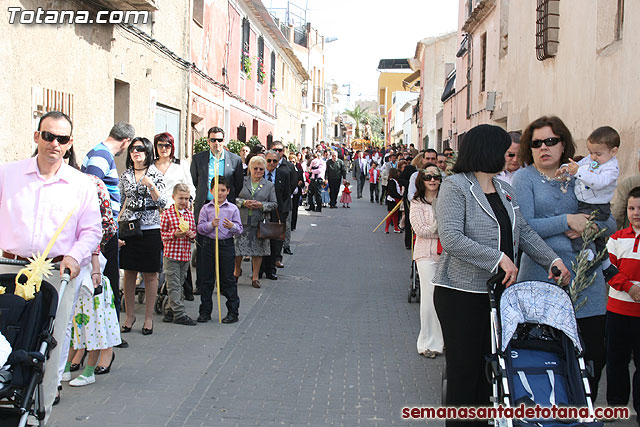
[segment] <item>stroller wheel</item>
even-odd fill
[[[164,314],[164,301],[166,297],[163,295],[158,295],[155,302],[154,307],[155,312],[160,315]]]

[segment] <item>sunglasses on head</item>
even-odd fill
[[[141,145],[137,145],[135,146],[131,146],[130,151],[132,152],[136,152],[141,153],[146,151],[145,147]]]
[[[223,142],[224,140],[224,138],[209,138],[209,141],[212,142]]]
[[[267,163],[276,163],[279,161],[276,159],[266,159]]]
[[[439,175],[425,174],[423,180],[426,181],[430,181],[432,180],[437,181],[441,181],[443,176]]]
[[[548,147],[554,146],[555,145],[562,141],[562,138],[556,137],[549,137],[551,138],[531,140],[531,147],[534,148],[539,148],[541,147],[543,143]]]
[[[167,143],[160,143],[156,146],[160,149],[170,149],[172,148],[171,144]]]
[[[56,139],[60,145],[64,145],[68,143],[70,141],[71,137],[72,136],[63,136],[54,134],[47,131],[42,131],[41,130],[40,135],[44,140],[48,142],[52,142]]]

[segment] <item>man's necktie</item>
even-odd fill
[[[269,181],[273,182],[272,177],[272,172],[270,172],[269,171],[268,176]]]

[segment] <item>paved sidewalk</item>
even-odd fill
[[[129,349],[118,350],[112,373],[99,377],[94,385],[77,389],[65,385],[61,404],[53,411],[50,426],[136,426],[301,425],[352,425],[383,426],[401,424],[400,411],[404,405],[435,405],[439,402],[440,375],[443,359],[427,360],[417,354],[415,343],[419,325],[418,304],[407,304],[409,256],[403,245],[402,236],[371,231],[387,210],[364,199],[354,201],[351,209],[323,209],[322,213],[309,214],[301,209],[298,229],[293,234],[293,256],[284,256],[285,269],[279,270],[279,281],[262,280],[263,289],[251,289],[247,276],[240,281],[240,322],[233,325],[206,324],[190,327],[162,323],[156,315],[153,336],[140,335],[143,305],[135,303],[138,320],[133,332],[125,335],[131,345]],[[197,301],[187,304],[188,315],[197,316]]]

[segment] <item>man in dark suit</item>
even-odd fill
[[[290,194],[293,194],[298,184],[297,173],[295,167],[284,155],[284,144],[280,141],[273,141],[271,149],[276,152],[278,159],[278,164],[277,168],[285,170],[289,174],[290,184]],[[292,254],[289,244],[290,242],[291,228],[291,215],[288,215],[286,222],[286,237],[283,246],[283,252],[290,255]],[[293,201],[291,197],[285,207],[289,212],[293,211]],[[281,252],[276,261],[276,266],[281,268],[285,266],[282,263],[282,254]]]
[[[358,199],[362,198],[362,193],[367,176],[369,163],[368,160],[361,151],[358,150],[356,153],[353,166],[353,178],[357,180],[357,197]]]
[[[266,154],[267,169],[266,167],[264,178],[274,184],[278,206],[276,211],[271,211],[271,222],[280,222],[285,224],[291,207],[291,199],[290,176],[286,168],[278,168],[277,165],[279,161],[277,152],[273,150],[269,150]],[[276,267],[278,256],[281,256],[283,241],[271,239],[270,242],[271,255],[263,258],[259,278],[264,273],[269,280],[277,280]]]
[[[346,169],[343,160],[338,158],[338,153],[334,150],[330,152],[331,158],[326,162],[325,178],[328,182],[329,186],[330,200],[330,208],[337,208],[337,198],[342,181],[346,179]]]
[[[225,139],[224,130],[218,127],[213,127],[208,130],[207,135],[210,150],[197,153],[193,156],[190,169],[193,183],[196,188],[196,195],[194,203],[194,218],[197,225],[201,208],[213,197],[209,191],[211,182],[214,177],[215,163],[218,162],[218,176],[224,176],[229,188],[228,202],[234,203],[237,196],[242,188],[244,174],[241,157],[225,149]],[[196,249],[196,271],[197,275],[196,286],[196,291],[198,290],[201,277],[200,269],[203,264],[199,258],[201,251]],[[198,233],[196,237],[197,248],[202,247],[203,237]]]

